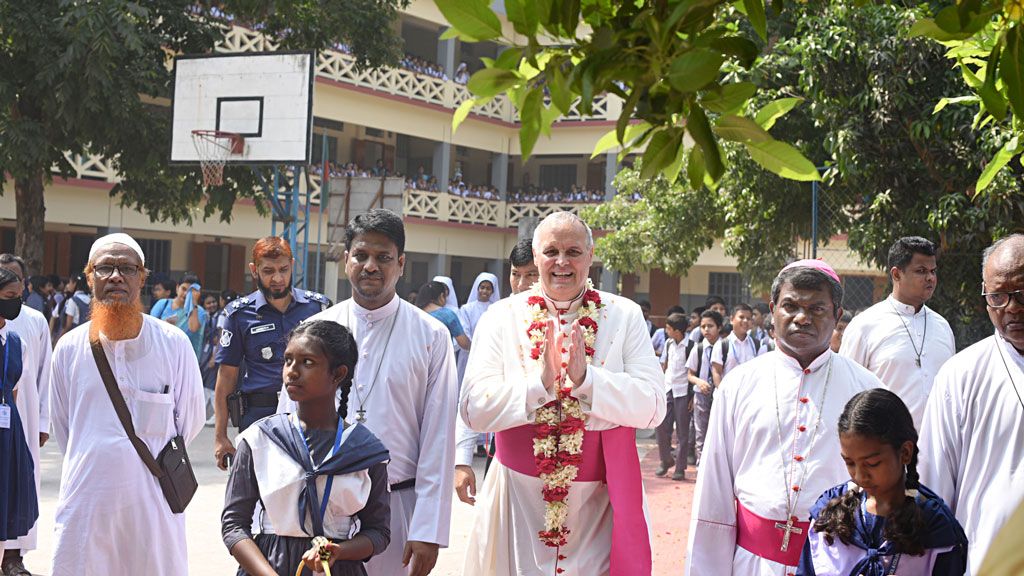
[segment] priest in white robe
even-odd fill
[[[854,317],[845,330],[839,352],[870,370],[893,392],[901,398],[911,412],[916,428],[920,430],[927,401],[938,370],[956,351],[953,332],[945,319],[924,303],[933,296],[937,281],[936,247],[930,240],[916,236],[901,238],[894,243],[888,254],[889,273],[893,283],[893,291],[887,298]]]
[[[127,234],[116,233],[98,239],[92,246],[86,274],[94,296],[90,321],[64,335],[53,352],[51,375],[51,419],[55,438],[64,456],[54,538],[52,576],[131,574],[178,576],[188,573],[185,514],[173,514],[157,480],[136,452],[117,416],[99,372],[89,342],[93,335],[99,338],[130,413],[136,433],[155,457],[179,433],[187,444],[200,432],[205,420],[203,385],[195,354],[187,335],[175,327],[141,313],[139,295],[146,273],[142,248]]]
[[[1024,343],[1024,234],[1014,234],[998,241],[985,251],[983,291],[995,334],[963,350],[944,365],[937,375],[925,413],[921,436],[919,466],[922,482],[934,490],[949,506],[964,529],[970,543],[967,575],[977,574],[988,549],[996,535],[1024,498]]]
[[[389,450],[388,479],[391,492],[391,540],[388,548],[365,564],[368,576],[425,576],[433,569],[440,547],[448,547],[454,482],[457,379],[450,334],[444,324],[396,295],[395,287],[405,268],[405,234],[401,218],[388,210],[376,209],[352,219],[346,231],[345,270],[353,288],[353,296],[308,319],[335,321],[351,329],[360,353],[348,402],[348,421],[363,422]],[[294,401],[280,404],[279,411],[294,411]]]
[[[639,306],[628,299],[591,289],[587,278],[593,255],[593,240],[589,228],[578,216],[564,212],[550,215],[535,230],[533,249],[541,280],[530,290],[493,305],[478,329],[460,399],[460,415],[472,430],[497,433],[497,457],[479,492],[473,529],[469,538],[463,573],[478,576],[546,575],[583,576],[651,574],[650,526],[635,443],[635,428],[653,428],[663,420],[666,409],[661,373]],[[552,431],[541,425],[560,404],[565,408],[563,425],[583,426],[582,455],[572,433]],[[542,477],[538,469],[551,463],[552,455],[542,462],[534,456],[534,436],[544,432],[558,466]],[[567,486],[567,497],[558,487],[558,477],[571,469],[579,472]],[[551,544],[558,544],[557,532],[565,538],[558,548],[540,540],[542,530]],[[564,502],[550,510],[545,499]]]
[[[19,391],[16,403],[34,465],[36,493],[40,494],[40,481],[41,477],[39,455],[40,449],[49,438],[49,395],[51,354],[52,350],[48,322],[43,314],[24,305],[18,317],[7,322],[9,329],[17,333],[22,339],[23,372],[17,386]],[[37,525],[26,536],[5,543],[3,568],[11,570],[21,567],[23,554],[37,548]],[[8,269],[24,279],[24,269],[20,258],[12,255],[0,255],[0,266]]]
[[[688,545],[686,574],[693,576],[781,576],[794,573],[807,535],[810,508],[824,491],[850,478],[841,455],[836,423],[847,401],[857,393],[883,384],[862,366],[829,350],[831,336],[841,312],[842,288],[836,273],[821,260],[800,260],[785,267],[773,282],[770,305],[779,349],[740,365],[726,376],[715,397],[697,479]]]

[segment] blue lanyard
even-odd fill
[[[327,505],[333,484],[334,476],[332,475],[327,477],[324,493],[321,502],[321,523],[324,522]],[[341,442],[344,428],[343,424],[343,420],[339,417],[339,423],[336,435],[333,451],[324,461],[338,452]],[[296,415],[296,425],[305,444],[308,452],[309,450],[308,442],[302,430],[301,424],[298,422],[298,418]],[[310,452],[310,459],[312,463],[312,455]],[[316,467],[316,463],[314,463],[314,468]]]
[[[4,356],[3,371],[0,375],[0,404],[6,404],[5,395],[6,397],[6,388],[5,390],[10,344],[10,339],[8,336],[8,342],[4,344]]]

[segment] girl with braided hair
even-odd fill
[[[940,497],[919,482],[917,436],[909,409],[895,393],[879,388],[858,393],[848,401],[839,420],[838,428],[843,459],[851,476],[851,481],[827,490],[811,509],[811,532],[805,543],[797,574],[803,576],[853,575],[880,576],[895,574],[910,576],[960,576],[966,571],[967,539],[954,515]]]
[[[283,383],[289,397],[298,404],[296,413],[269,415],[241,433],[227,486],[222,522],[222,536],[227,547],[240,565],[238,575],[267,576],[302,573],[319,566],[318,554],[310,552],[314,537],[326,537],[332,575],[366,575],[363,563],[384,550],[390,542],[390,507],[386,466],[389,456],[383,444],[361,423],[350,424],[344,420],[358,353],[349,329],[333,321],[314,321],[297,325],[291,332],[284,356]],[[254,537],[250,527],[257,501],[264,506],[259,518],[260,532]]]

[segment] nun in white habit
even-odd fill
[[[479,274],[475,280],[467,303],[457,311],[466,336],[472,341],[474,332],[482,316],[492,304],[500,300],[500,285],[496,275],[486,272]],[[465,373],[469,355],[468,353],[460,353],[457,359],[457,366],[460,388]],[[480,285],[485,282],[489,283],[491,287],[489,298],[484,290],[484,295],[481,295]]]

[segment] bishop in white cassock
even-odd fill
[[[112,234],[96,240],[90,253],[87,275],[95,297],[90,321],[64,335],[53,352],[51,375],[51,417],[55,438],[64,456],[56,520],[52,576],[130,574],[178,576],[188,573],[185,526],[185,514],[173,514],[156,477],[150,472],[127,437],[102,380],[90,347],[90,333],[97,333],[132,418],[136,433],[155,457],[179,433],[188,445],[204,426],[205,414],[202,379],[191,343],[182,330],[141,313],[137,307],[140,289],[145,278],[143,250],[126,234]]]
[[[771,307],[779,349],[742,364],[724,378],[713,405],[698,474],[689,538],[686,573],[693,576],[787,575],[795,573],[807,531],[810,507],[824,491],[850,478],[841,455],[836,423],[847,401],[858,392],[883,385],[876,377],[861,366],[829,350],[830,338],[841,311],[842,289],[836,274],[827,264],[817,260],[802,260],[786,266],[773,283]]]
[[[653,428],[663,420],[666,408],[661,374],[639,306],[627,299],[603,292],[588,291],[586,281],[594,249],[589,229],[575,214],[557,213],[546,218],[534,232],[534,254],[541,280],[533,289],[492,305],[476,334],[460,400],[460,412],[467,425],[478,432],[497,432],[497,457],[480,490],[463,573],[477,576],[556,575],[556,567],[566,576],[585,576],[651,574],[650,527],[637,459],[634,428]],[[550,547],[539,539],[539,532],[546,529],[546,505],[534,455],[533,438],[538,410],[557,398],[555,389],[561,382],[573,388],[569,394],[578,401],[586,423],[579,477],[569,485],[564,526],[571,530],[560,548]],[[531,358],[532,342],[527,330],[536,319],[530,302],[537,302],[536,311],[551,321],[547,329],[560,332],[562,339],[550,333],[541,360],[560,367],[556,373]],[[592,363],[586,364],[583,329],[578,322],[584,301],[596,295],[604,306],[598,310]]]
[[[925,304],[934,292],[936,285],[936,249],[933,243],[921,237],[906,237],[898,240],[889,251],[888,262],[893,283],[893,294],[853,318],[844,333],[839,353],[869,369],[893,392],[901,398],[911,412],[916,429],[920,430],[927,401],[932,388],[932,382],[940,367],[956,353],[953,331],[945,319]]]
[[[352,330],[359,354],[348,404],[348,422],[363,422],[387,447],[391,459],[387,468],[391,494],[391,539],[388,548],[365,564],[369,576],[427,575],[436,561],[438,548],[448,546],[454,481],[457,378],[450,334],[441,322],[397,296],[395,288],[404,268],[404,230],[401,218],[386,209],[376,209],[352,219],[346,231],[346,272],[353,287],[354,296],[308,319],[336,321]],[[294,412],[295,402],[280,402],[278,412]]]
[[[995,334],[963,350],[944,365],[936,377],[933,390],[926,409],[920,440],[919,468],[922,482],[933,489],[949,506],[964,529],[970,544],[967,575],[977,574],[988,549],[999,530],[1024,498],[1024,339],[1024,234],[1015,234],[999,241],[986,251],[983,284],[989,316],[996,330]]]

